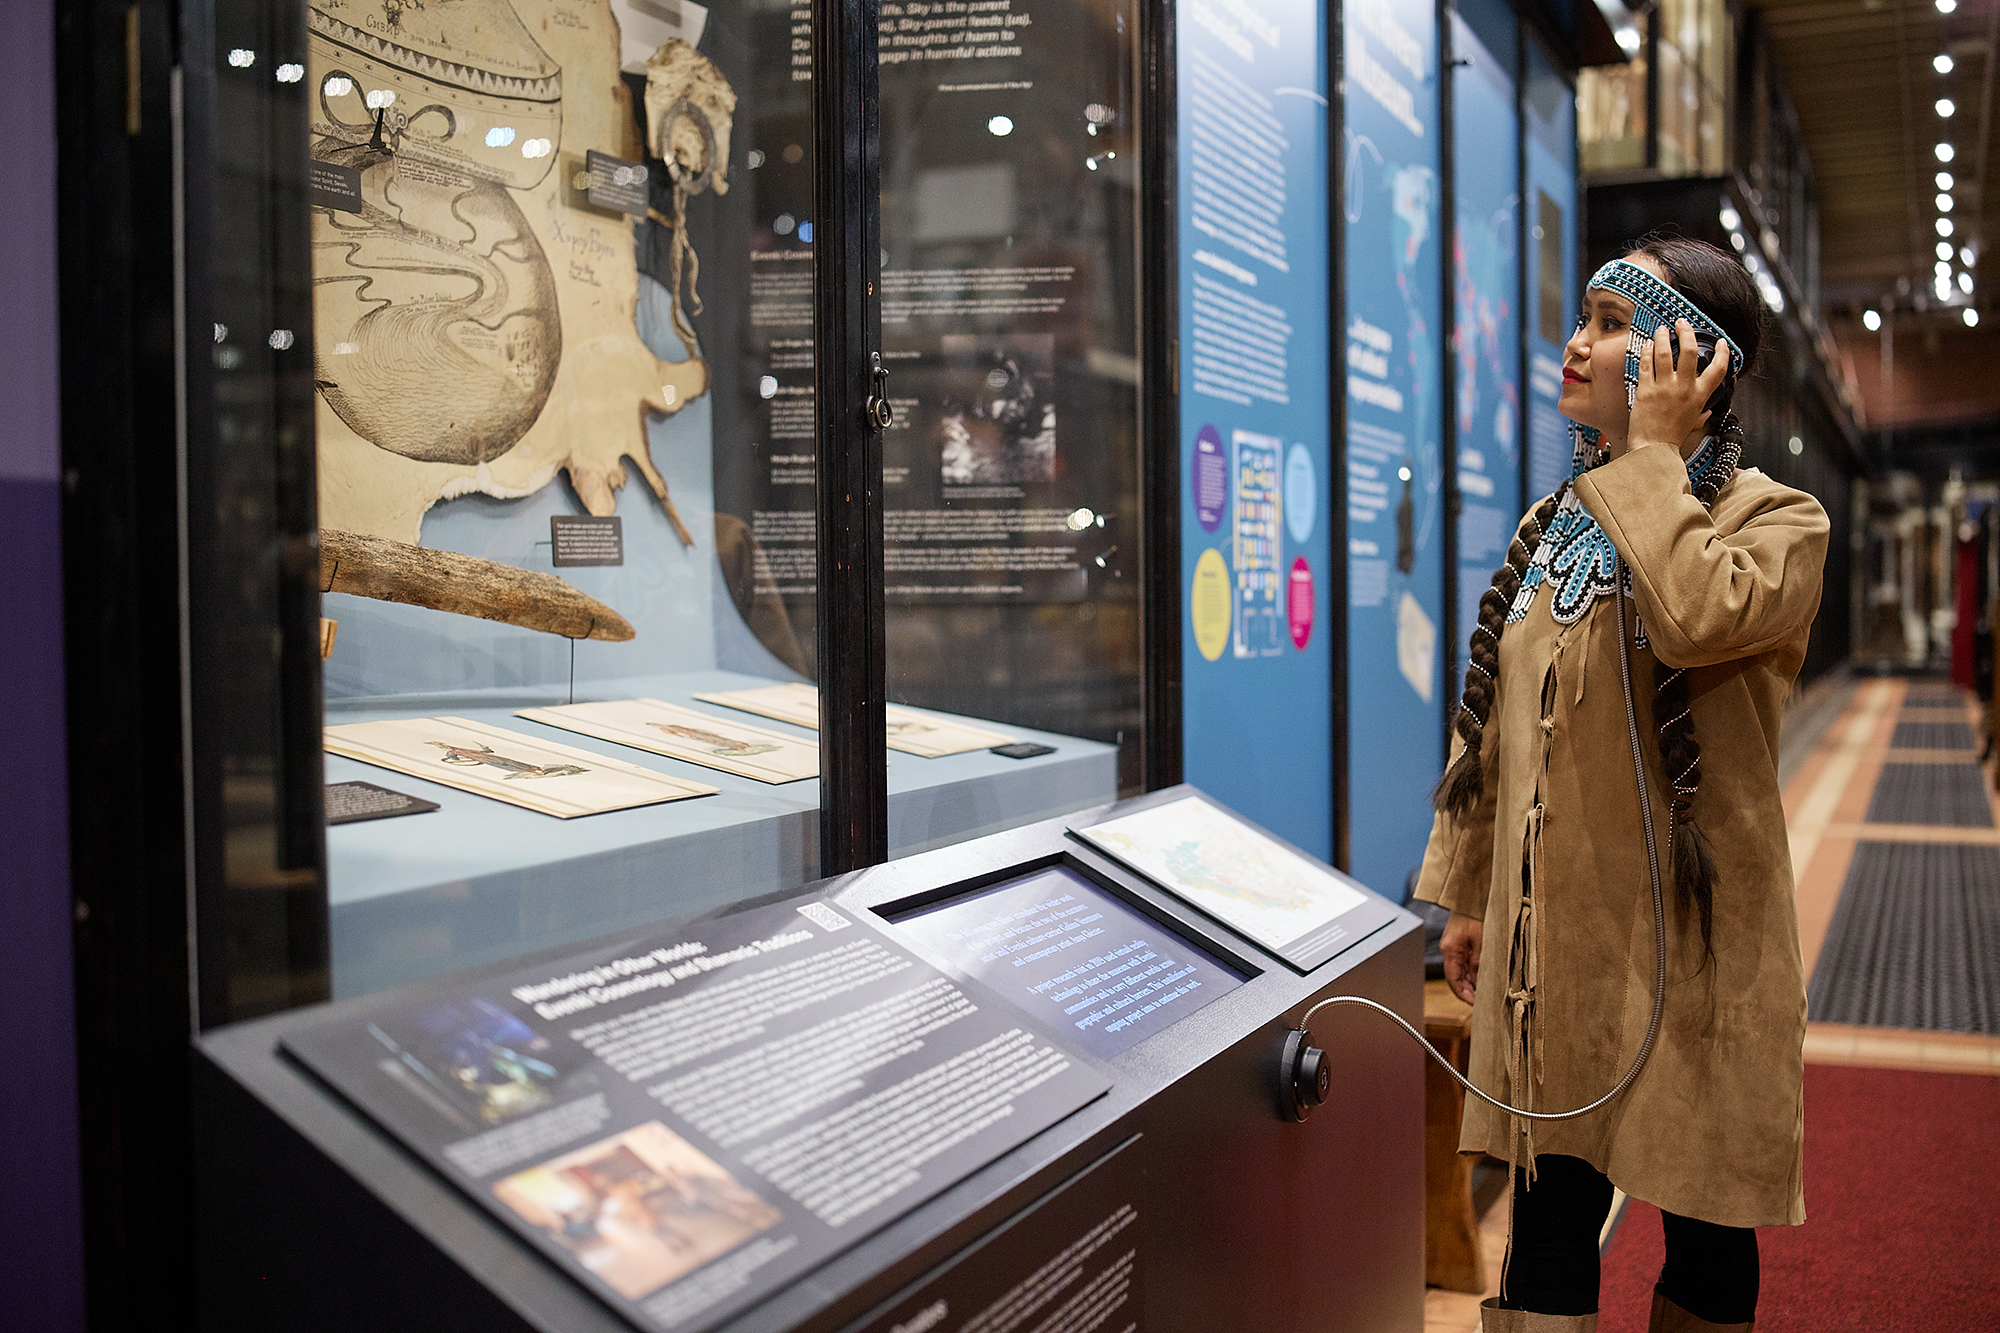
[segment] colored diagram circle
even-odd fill
[[[1189,600],[1190,613],[1196,646],[1204,659],[1214,661],[1220,657],[1229,639],[1232,603],[1229,571],[1218,550],[1211,548],[1202,552],[1196,563]]]
[[[1309,564],[1304,557],[1298,557],[1291,564],[1287,582],[1287,621],[1291,639],[1296,650],[1304,650],[1310,640],[1314,621],[1314,583]]]
[[[1215,532],[1228,508],[1228,466],[1219,433],[1213,425],[1202,425],[1195,442],[1191,466],[1191,493],[1197,520],[1205,531]]]
[[[1310,453],[1303,443],[1294,443],[1288,452],[1285,465],[1283,487],[1283,510],[1286,527],[1294,543],[1304,543],[1310,538],[1316,519],[1317,487],[1316,472]]]

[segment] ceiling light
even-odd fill
[[[1788,441],[1788,450],[1794,456],[1802,455],[1804,448],[1802,440],[1798,435],[1792,435]]]
[[[1950,143],[1941,142],[1934,146],[1934,154],[1938,161],[1947,163],[1953,160],[1954,150]]]
[[[1979,315],[1977,310],[1968,306],[1962,310],[1963,321],[1967,327],[1976,327],[1979,322]]]
[[[1948,261],[1952,256],[1953,252],[1951,244],[1947,241],[1941,240],[1936,244],[1935,251],[1940,261]]]
[[[1013,132],[1014,126],[1012,119],[1004,115],[995,115],[988,120],[987,127],[990,133],[997,137],[1004,137],[1009,135]]]
[[[1936,220],[1935,227],[1937,234],[1942,237],[1950,237],[1953,233],[1953,224],[1951,218],[1941,217]]]
[[[1881,315],[1876,310],[1868,309],[1862,313],[1861,319],[1864,326],[1870,332],[1879,331],[1882,322]]]
[[[1951,118],[1955,113],[1955,104],[1950,98],[1941,98],[1936,101],[1934,105],[1936,113],[1940,118]]]
[[[1635,27],[1625,27],[1616,32],[1615,37],[1618,44],[1628,55],[1636,54],[1641,47],[1642,39],[1640,34]]]
[[[1954,67],[1953,58],[1947,54],[1940,54],[1933,59],[1933,67],[1938,74],[1943,75],[1951,73]]]
[[[1937,277],[1948,279],[1951,273],[1952,266],[1947,260],[1941,259],[1935,263],[1934,270]]]
[[[1935,180],[1936,188],[1942,191],[1951,190],[1955,184],[1955,179],[1951,172],[1941,171],[1936,173]]]
[[[1934,0],[1934,4],[1937,11],[1942,14],[1951,14],[1957,7],[1957,0]]]
[[[1731,204],[1724,203],[1718,214],[1718,218],[1725,229],[1735,231],[1741,224],[1741,217]]]
[[[1945,193],[1940,193],[1935,196],[1935,205],[1939,212],[1948,213],[1954,208],[1955,202],[1951,194]]]
[[[1731,232],[1729,235],[1730,242],[1735,250],[1740,253],[1744,252],[1746,248],[1746,241],[1743,235],[1739,232]]]
[[[1972,293],[1974,285],[1972,275],[1967,272],[1959,272],[1957,280],[1960,291],[1968,295]]]
[[[1962,264],[1967,268],[1976,267],[1976,256],[1971,246],[1961,247],[1958,253]]]
[[[1952,288],[1949,276],[1940,275],[1935,279],[1934,288],[1937,297],[1940,302],[1949,300]]]

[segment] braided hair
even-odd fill
[[[1506,561],[1494,574],[1478,605],[1477,621],[1470,640],[1463,692],[1453,723],[1465,747],[1433,791],[1433,807],[1455,820],[1462,820],[1476,808],[1484,793],[1484,776],[1481,758],[1483,730],[1491,714],[1499,671],[1498,649],[1509,611],[1544,532],[1572,482],[1566,479],[1556,492],[1542,500],[1530,514],[1510,545]]]

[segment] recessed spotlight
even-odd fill
[[[374,110],[385,108],[393,104],[396,98],[395,91],[386,89],[376,89],[368,92],[365,97],[365,104],[369,109]]]
[[[287,84],[298,83],[304,78],[305,68],[302,64],[294,63],[284,63],[276,68],[275,77],[278,82]]]
[[[1949,276],[1940,275],[1935,279],[1934,288],[1937,298],[1940,302],[1949,301],[1952,288]]]
[[[1964,246],[1958,252],[1961,263],[1967,268],[1973,268],[1976,264],[1976,254],[1970,246]]]
[[[997,137],[1004,137],[1010,135],[1014,129],[1014,123],[1010,117],[1003,115],[995,115],[988,120],[987,125],[988,132]]]
[[[1937,190],[1946,191],[1953,189],[1955,184],[1955,179],[1951,172],[1941,171],[1935,174],[1935,182]]]
[[[1942,237],[1952,236],[1954,229],[1951,218],[1941,217],[1935,221],[1935,228],[1938,235]]]
[[[244,48],[231,49],[227,56],[227,62],[230,66],[238,68],[247,68],[254,65],[256,58],[256,53],[252,50]]]
[[[1642,44],[1642,38],[1636,27],[1626,27],[1616,31],[1615,38],[1618,45],[1629,55],[1637,54]]]
[[[1953,146],[1947,142],[1940,142],[1934,146],[1934,155],[1938,161],[1948,163],[1952,161],[1955,154]]]
[[[1935,275],[1942,278],[1949,278],[1952,267],[1948,260],[1939,259],[1934,266]]]
[[[484,138],[484,143],[489,147],[505,147],[513,144],[517,134],[512,127],[502,126],[496,126],[488,129]]]
[[[1788,441],[1788,450],[1794,456],[1802,455],[1804,448],[1803,440],[1798,435],[1792,435]]]
[[[1937,11],[1942,14],[1952,14],[1957,7],[1957,0],[1934,0],[1934,4]]]
[[[1740,254],[1746,250],[1746,238],[1739,232],[1730,232],[1729,238],[1733,248]]]
[[[1967,327],[1976,327],[1979,322],[1979,315],[1977,310],[1968,306],[1962,310],[1962,319]]]
[[[1935,205],[1939,212],[1946,213],[1951,212],[1955,205],[1953,196],[1947,193],[1940,193],[1935,196]]]
[[[1882,322],[1881,315],[1875,309],[1867,309],[1862,312],[1861,320],[1865,328],[1871,332],[1879,331]]]
[[[1950,74],[1954,68],[1954,59],[1948,54],[1938,54],[1932,61],[1934,69],[1940,75]]]
[[[352,92],[354,86],[351,80],[347,77],[335,75],[327,78],[322,85],[322,92],[328,97],[342,97]]]
[[[1955,115],[1956,105],[1950,98],[1942,98],[1935,101],[1934,108],[1937,115],[1942,118],[1949,118]]]
[[[1953,251],[1951,244],[1947,241],[1940,240],[1936,245],[1935,252],[1940,261],[1947,261],[1952,257]]]
[[[1972,276],[1969,272],[1959,272],[1957,282],[1961,292],[1969,295],[1973,292],[1974,282]]]
[[[1733,231],[1741,225],[1741,218],[1737,211],[1730,205],[1726,203],[1719,209],[1718,218],[1724,228]]]

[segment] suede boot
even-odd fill
[[[1489,1299],[1481,1303],[1481,1333],[1595,1333],[1598,1321],[1597,1312],[1584,1315],[1554,1315],[1499,1308],[1495,1299]]]
[[[1647,1333],[1753,1333],[1755,1321],[1722,1325],[1693,1316],[1655,1289]]]

